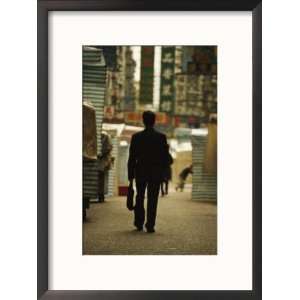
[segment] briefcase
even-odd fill
[[[132,211],[134,208],[134,190],[132,185],[129,185],[127,193],[127,206],[128,210]]]

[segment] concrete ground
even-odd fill
[[[189,186],[185,192],[179,192],[171,191],[168,196],[159,198],[158,211],[156,222],[155,233],[151,234],[145,232],[138,232],[133,225],[133,213],[126,209],[126,197],[109,197],[105,203],[93,203],[87,213],[88,218],[86,223],[83,224],[83,254],[88,255],[103,255],[108,254],[119,255],[154,255],[158,254],[171,255],[193,254],[212,255],[217,254],[217,205],[213,203],[194,201],[191,200],[191,191]]]

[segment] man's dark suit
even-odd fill
[[[147,186],[147,222],[145,225],[148,230],[154,229],[155,223],[157,206],[160,184],[163,179],[163,173],[168,162],[168,152],[166,136],[152,128],[146,128],[146,129],[133,135],[131,141],[128,165],[128,177],[130,181],[135,178],[136,182],[137,192],[135,210],[134,208],[135,218],[134,225],[139,228],[143,226],[145,219],[145,212],[144,205],[145,191]]]

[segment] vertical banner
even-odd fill
[[[162,47],[161,56],[161,74],[160,97],[160,112],[173,113],[174,109],[174,81],[175,59],[175,46],[171,47]]]
[[[130,46],[126,46],[125,55],[125,61],[123,70],[125,70],[124,73],[124,90],[123,107],[125,111],[134,111],[135,109],[135,96],[134,75],[136,66],[136,62],[133,58],[133,52]]]
[[[152,104],[153,102],[153,95],[154,73],[154,46],[142,46],[141,49],[141,67],[140,88],[140,95],[139,100],[140,104]]]

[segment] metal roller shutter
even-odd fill
[[[101,50],[91,47],[83,47],[83,88],[82,97],[83,101],[87,101],[92,103],[96,111],[97,139],[97,150],[98,154],[101,153],[101,134],[104,110],[104,104],[106,92],[106,76],[107,72],[104,57]],[[83,193],[84,197],[92,198],[96,198],[98,193],[98,182],[97,161],[83,161]]]
[[[209,174],[204,172],[204,168],[205,152],[207,140],[207,133],[200,135],[192,135],[192,143],[193,151],[192,149],[193,172],[192,200],[205,201],[217,201],[217,174]]]

